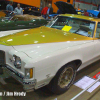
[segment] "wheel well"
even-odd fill
[[[77,59],[72,61],[71,61],[62,66],[57,72],[62,68],[67,65],[67,64],[72,63],[74,62],[76,65],[76,69],[75,67],[76,71],[80,66],[82,63],[83,62],[79,59]],[[53,77],[49,84],[51,83],[51,81],[55,78]],[[57,74],[56,72],[55,76]]]
[[[68,62],[68,63],[63,66],[65,66],[70,63],[74,62],[76,65],[76,69],[78,69],[82,63],[82,61],[78,59],[76,60],[72,60],[74,61]]]
[[[73,61],[76,65],[76,69],[78,69],[82,63],[82,61],[80,60],[75,60]]]

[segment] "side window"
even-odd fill
[[[64,26],[67,25],[68,21],[69,20],[65,18],[67,17],[64,17],[60,18],[56,21],[54,25]]]
[[[97,26],[96,35],[95,37],[100,39],[100,21]]]

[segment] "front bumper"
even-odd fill
[[[22,84],[23,85],[23,89],[28,92],[29,91],[34,91],[35,86],[36,84],[36,80],[34,79],[35,80],[31,79],[33,80],[29,79],[25,79],[24,75],[21,74],[10,67],[11,66],[5,65],[7,66],[3,67],[3,70],[4,74],[12,77]]]

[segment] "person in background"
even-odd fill
[[[78,5],[78,9],[76,10],[80,11],[81,10],[80,7],[80,2]]]
[[[42,1],[40,7],[40,12],[41,12],[43,8],[42,7],[43,3],[42,5]]]
[[[84,16],[89,16],[89,14],[85,8],[84,12]]]
[[[42,11],[41,12],[42,17],[46,18],[48,7],[44,7]]]
[[[53,14],[53,9],[51,3],[48,4],[47,16],[46,14],[46,18],[47,20],[50,14]]]
[[[15,11],[15,14],[18,15],[23,15],[23,10],[20,6],[20,4],[17,4],[17,6],[14,11]]]
[[[53,9],[51,3],[49,3],[48,6],[47,14],[50,15],[48,14],[53,14]]]
[[[100,10],[100,5],[99,7],[99,12]]]
[[[13,5],[12,7],[13,3],[11,0],[8,5],[6,6],[7,14],[6,12],[7,17],[10,17],[10,14],[13,10]]]
[[[97,10],[99,10],[100,12],[100,4],[97,5]]]

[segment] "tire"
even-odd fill
[[[60,69],[59,70],[55,76],[51,81],[48,86],[49,90],[50,90],[55,94],[61,94],[67,91],[71,85],[72,85],[76,75],[76,68],[75,70],[76,64],[74,63],[70,63],[64,66]]]

